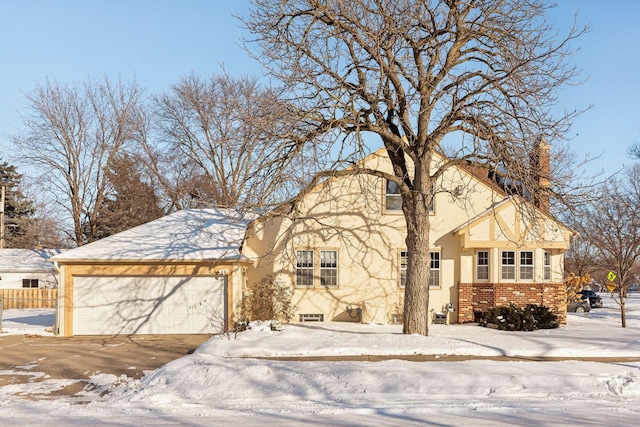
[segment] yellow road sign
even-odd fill
[[[607,278],[610,282],[614,281],[617,276],[613,271],[610,271],[607,276]]]
[[[607,284],[607,288],[609,291],[609,292],[613,293],[615,291],[616,287],[617,286],[613,283],[611,282]]]

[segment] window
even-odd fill
[[[520,251],[520,280],[534,280],[534,260],[533,251]]]
[[[302,322],[323,322],[324,320],[324,315],[322,314],[300,314],[299,317],[299,321]]]
[[[386,182],[385,205],[385,211],[398,212],[402,211],[402,199],[399,188],[397,184],[391,181],[387,180]],[[433,197],[430,204],[429,209],[430,214],[435,212],[435,197]],[[431,194],[434,195],[434,188],[432,184],[431,190]]]
[[[25,288],[38,288],[39,286],[39,279],[23,279],[22,282],[22,287]]]
[[[385,211],[402,211],[402,199],[400,194],[400,190],[397,184],[391,181],[387,180],[386,182]]]
[[[476,255],[476,280],[481,281],[489,281],[489,251],[478,251]]]
[[[400,260],[399,264],[400,272],[399,278],[400,276],[400,284],[401,288],[406,286],[406,275],[408,259],[408,253],[405,251],[401,251],[400,254]]]
[[[544,275],[543,277],[544,281],[550,281],[551,279],[551,253],[545,250],[544,255]]]
[[[429,287],[440,287],[440,252],[431,252],[430,255],[431,257],[430,268]],[[401,251],[399,255],[399,270],[400,286],[405,288],[406,284],[406,277],[408,257],[408,251]]]
[[[429,285],[431,287],[440,287],[440,252],[430,252],[431,258],[430,272]]]
[[[313,287],[314,265],[314,251],[310,250],[298,250],[296,253],[296,286],[301,287]]]
[[[516,280],[515,273],[515,251],[503,251],[501,258],[501,276],[502,280]]]
[[[336,287],[337,285],[338,272],[337,251],[333,250],[321,250],[320,253],[320,282],[321,286],[332,287]]]
[[[517,266],[518,275],[517,280],[528,281],[534,280],[534,251],[521,251],[518,253],[517,264],[516,263],[516,251],[502,251],[501,260],[501,280],[509,280],[516,281],[516,264]]]

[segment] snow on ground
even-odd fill
[[[52,327],[54,324],[54,309],[7,309],[1,311],[2,319],[0,323],[0,333],[7,334],[25,334],[36,333],[40,335],[53,336]]]
[[[68,425],[78,423],[86,425],[187,425],[202,426],[216,424],[265,425],[467,425],[635,425],[640,414],[640,362],[621,361],[609,363],[579,360],[545,362],[480,360],[446,361],[446,355],[590,358],[601,357],[640,357],[640,295],[634,294],[628,303],[628,328],[621,328],[619,309],[604,293],[605,307],[584,315],[570,313],[567,325],[557,329],[528,332],[503,332],[471,325],[432,325],[429,337],[402,335],[400,326],[329,323],[284,324],[281,331],[271,331],[267,323],[252,325],[252,329],[235,337],[212,337],[195,352],[148,373],[140,380],[102,378],[102,390],[111,388],[107,395],[94,394],[91,404],[80,405],[71,398],[61,398],[49,401],[34,401],[12,395],[11,385],[0,386],[0,426],[28,420],[31,425]],[[439,354],[439,362],[388,360],[377,362],[349,361],[278,361],[251,357],[314,356]]]

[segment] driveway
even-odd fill
[[[125,336],[57,337],[33,335],[4,335],[0,334],[0,387],[12,384],[29,383],[54,379],[74,380],[61,389],[38,395],[27,396],[35,399],[52,397],[62,395],[73,396],[90,386],[92,377],[99,374],[111,374],[117,377],[141,378],[146,371],[153,370],[169,362],[192,352],[202,343],[208,339],[210,335],[155,335]]]

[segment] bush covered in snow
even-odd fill
[[[508,306],[500,306],[491,308],[481,318],[479,322],[481,326],[496,328],[500,330],[517,331],[531,331],[541,329],[548,329],[557,328],[559,325],[557,317],[549,308],[533,304],[529,304],[524,307],[520,307],[512,303]]]

